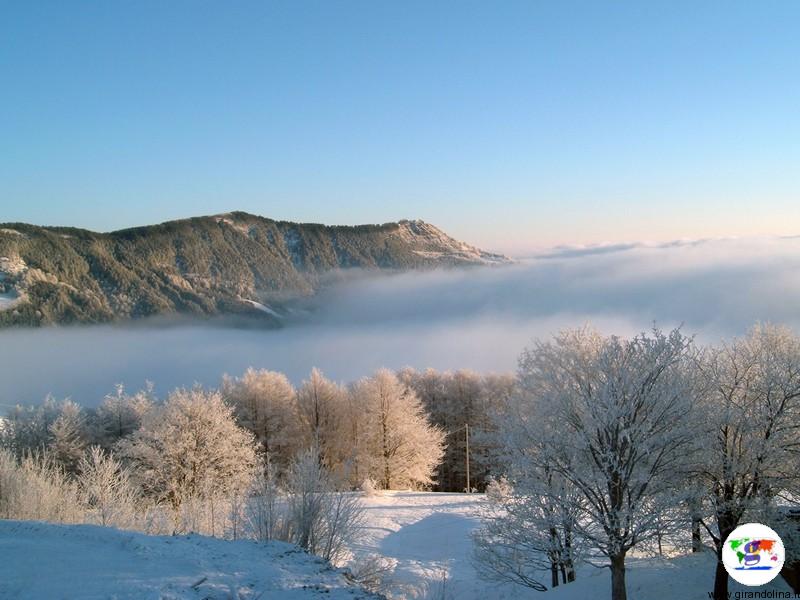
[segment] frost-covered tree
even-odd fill
[[[130,435],[140,427],[144,415],[154,407],[153,385],[148,382],[146,388],[132,395],[126,394],[123,384],[117,385],[113,394],[106,395],[101,404],[97,409],[94,416],[95,440],[105,449],[111,449],[119,440]]]
[[[136,518],[138,493],[130,478],[130,473],[112,454],[104,452],[99,446],[92,446],[79,463],[77,480],[82,502],[88,509],[90,518],[101,525],[127,528],[132,526]]]
[[[88,445],[88,434],[85,416],[80,406],[69,399],[61,402],[59,414],[49,427],[50,439],[48,447],[53,457],[64,469],[68,474],[73,475],[77,473],[79,463]]]
[[[365,442],[370,464],[370,475],[382,489],[397,489],[430,485],[444,449],[444,431],[430,424],[421,402],[414,392],[398,379],[394,373],[382,368],[371,377],[363,379],[356,384],[354,390],[365,413]]]
[[[552,469],[578,491],[576,531],[592,549],[610,561],[613,600],[626,599],[625,562],[627,552],[657,535],[662,528],[659,515],[681,499],[680,485],[688,469],[686,461],[694,455],[698,435],[692,415],[694,390],[691,377],[686,376],[692,357],[692,343],[676,329],[667,335],[658,330],[628,340],[608,337],[583,329],[563,333],[551,341],[537,343],[522,354],[519,369],[520,408],[517,423],[529,429],[532,438],[541,440],[541,451],[532,456],[541,468]]]
[[[470,487],[483,489],[496,465],[490,433],[493,412],[506,403],[513,388],[514,378],[510,375],[479,375],[471,371],[440,372],[430,369],[420,372],[406,368],[397,373],[400,380],[412,389],[422,401],[432,423],[446,432],[446,450],[437,472],[436,485],[440,491],[463,491],[466,486],[467,425],[469,427]]]
[[[718,558],[714,589],[715,598],[727,598],[728,576],[721,561],[722,545],[728,536],[748,514],[758,520],[753,514],[773,509],[777,498],[796,503],[800,493],[800,471],[797,460],[800,449],[800,340],[787,329],[768,325],[755,326],[748,336],[709,350],[699,364],[708,386],[700,421],[708,426],[703,437],[707,442],[699,476],[703,488],[701,513],[709,513],[711,518],[701,521],[716,547]]]
[[[574,581],[577,553],[574,522],[578,515],[575,491],[565,479],[553,473],[541,478],[526,477],[525,482],[516,488],[504,477],[487,485],[484,525],[473,534],[474,556],[477,567],[487,579],[524,585],[538,591],[546,591],[547,587],[539,580],[541,572],[549,571],[551,575],[550,587]]]
[[[313,368],[308,379],[303,381],[298,391],[297,396],[301,427],[306,446],[316,449],[319,454],[319,461],[331,468],[336,466],[335,449],[337,445],[337,438],[340,431],[340,417],[345,396],[345,391],[337,384],[326,378],[319,369]]]
[[[48,395],[39,406],[24,406],[18,405],[11,409],[5,418],[4,425],[0,438],[4,447],[10,450],[18,457],[42,451],[50,444],[52,438],[50,427],[59,415],[60,411],[60,404],[52,395]]]
[[[541,591],[548,589],[539,579],[541,571],[550,570],[550,587],[574,581],[581,539],[576,533],[578,520],[584,514],[585,508],[581,493],[576,486],[556,469],[549,456],[551,450],[538,428],[529,426],[530,400],[524,395],[517,395],[494,414],[495,425],[490,434],[499,450],[495,458],[502,469],[503,477],[488,485],[485,524],[474,536],[474,555],[482,572],[491,579],[514,582]]]
[[[226,405],[218,392],[196,387],[192,389],[178,389],[171,393],[163,406],[147,413],[139,430],[121,442],[120,448],[123,456],[131,465],[144,492],[159,502],[167,503],[174,510],[175,526],[179,528],[180,509],[185,502],[225,497],[240,493],[249,487],[256,459],[254,442],[251,434],[236,425],[232,408]]]
[[[340,407],[337,421],[338,427],[335,444],[333,448],[335,471],[340,478],[347,479],[352,488],[358,488],[365,484],[370,485],[370,462],[369,449],[367,441],[368,419],[363,406],[356,386],[349,385]]]
[[[285,375],[273,371],[249,369],[240,378],[233,378],[226,375],[223,380],[222,393],[226,401],[234,407],[234,413],[238,424],[253,434],[259,446],[259,451],[265,468],[274,466],[280,473],[284,470],[301,446],[301,424],[296,391]]]

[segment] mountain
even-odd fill
[[[434,226],[419,220],[374,225],[350,226],[330,226],[276,221],[239,211],[105,233],[62,227],[45,227],[16,223],[0,224],[0,326],[107,322],[165,314],[180,314],[200,316],[241,315],[256,317],[277,325],[296,299],[313,295],[324,282],[326,274],[346,269],[401,270],[508,263],[507,257],[483,251],[453,239]]]

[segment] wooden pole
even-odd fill
[[[466,446],[466,493],[471,493],[470,476],[470,461],[469,438],[469,424],[466,424],[465,430]]]

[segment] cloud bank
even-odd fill
[[[119,381],[134,389],[150,379],[161,394],[176,386],[198,382],[215,386],[224,372],[239,374],[249,365],[283,371],[298,383],[314,365],[338,380],[353,380],[379,367],[470,368],[482,371],[513,371],[519,351],[534,338],[548,336],[563,328],[591,323],[605,332],[629,335],[650,327],[654,322],[666,328],[678,325],[705,342],[743,333],[757,320],[800,325],[800,237],[678,242],[657,245],[629,244],[583,248],[559,248],[508,267],[384,275],[348,274],[306,305],[307,312],[280,330],[251,330],[193,325],[124,327],[116,326],[0,331],[0,404],[39,401],[48,391],[93,406]]]

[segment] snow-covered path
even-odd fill
[[[480,525],[479,510],[484,498],[483,494],[473,494],[414,492],[381,492],[374,496],[364,498],[367,524],[364,537],[354,551],[358,554],[382,555],[395,564],[393,592],[411,598],[424,596],[427,592],[437,598],[444,585],[443,597],[464,600],[493,598],[499,600],[504,599],[533,597],[534,592],[515,586],[500,586],[492,582],[481,581],[471,561],[472,546],[470,533]]]

